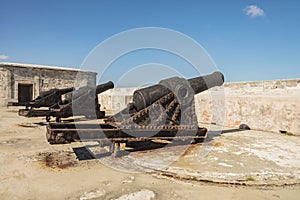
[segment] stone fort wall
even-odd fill
[[[54,67],[40,66],[25,64],[4,64],[0,63],[0,106],[6,106],[8,102],[18,102],[18,84],[33,84],[33,98],[37,97],[40,93],[40,92],[55,88],[61,88],[74,87],[75,82],[79,85],[92,85],[96,83],[96,73],[74,69]],[[75,81],[77,77],[77,79],[81,81]]]

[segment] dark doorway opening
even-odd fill
[[[28,101],[32,100],[33,94],[33,84],[18,84],[18,102],[21,103],[28,102]]]

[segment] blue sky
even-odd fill
[[[113,35],[126,30],[141,27],[160,27],[172,29],[183,33],[194,39],[205,48],[218,67],[225,75],[227,81],[241,81],[279,79],[299,78],[300,70],[300,1],[294,0],[213,0],[153,0],[67,1],[54,1],[9,0],[5,1],[0,0],[0,62],[14,62],[64,66],[78,68],[92,49],[101,42]],[[141,59],[141,63],[150,62],[153,55],[146,58],[147,52],[142,55],[137,54],[135,60]],[[193,76],[193,71],[189,71],[186,76]],[[118,73],[118,65],[116,67],[112,73]],[[125,62],[119,66],[129,64]]]

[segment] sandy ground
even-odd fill
[[[192,181],[163,176],[160,172],[148,171],[139,173],[110,167],[108,161],[116,162],[124,160],[119,158],[113,161],[109,158],[104,166],[99,159],[78,160],[73,150],[82,147],[82,143],[74,143],[66,145],[48,145],[45,136],[45,128],[42,117],[29,119],[18,116],[16,108],[5,109],[1,108],[0,113],[0,193],[1,199],[251,199],[299,199],[300,193],[300,188],[299,184],[276,186],[258,185],[248,186],[229,184],[218,184],[199,181]],[[246,167],[242,170],[236,165],[243,162],[236,159],[217,161],[214,157],[221,157],[222,153],[234,149],[235,156],[248,151],[258,159],[251,162],[254,166],[261,166],[268,162],[271,170],[275,171],[279,169],[288,167],[290,173],[299,170],[296,165],[299,161],[297,156],[294,160],[290,160],[274,157],[275,164],[265,158],[272,159],[272,152],[265,153],[258,147],[252,146],[253,142],[241,149],[234,145],[226,149],[226,144],[235,139],[235,133],[230,133],[232,137],[219,137],[221,141],[214,141],[214,150],[206,156],[202,171],[224,171],[233,168],[234,173],[240,173],[246,170],[245,174],[259,171],[258,168]],[[170,170],[179,169],[193,170],[195,163],[192,155],[202,144],[193,147],[190,154],[185,154],[170,165]],[[131,153],[128,159],[146,155],[143,159],[152,156],[144,151]],[[251,136],[251,132],[246,132],[239,136],[251,141],[256,138]],[[288,145],[299,139],[287,137]],[[293,176],[287,181],[298,182],[297,176]],[[170,150],[179,149],[184,147],[170,147]],[[273,147],[265,144],[265,149]],[[157,154],[156,150],[151,150],[152,154]],[[235,157],[240,160],[243,156]],[[264,137],[270,136],[268,132]],[[280,156],[288,154],[284,152]],[[260,160],[268,160],[264,163]],[[248,181],[254,181],[250,177]],[[282,145],[278,148],[283,149]]]

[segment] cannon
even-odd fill
[[[43,102],[41,100],[50,95],[57,94],[61,94],[58,92],[65,92],[70,91],[66,94],[66,98],[63,100],[60,99],[52,102],[55,103],[50,105],[47,110],[31,109],[19,109],[19,116],[32,117],[39,117],[46,116],[46,121],[50,121],[51,117],[55,117],[57,122],[60,122],[61,118],[67,118],[73,116],[85,116],[91,118],[102,118],[105,116],[105,112],[100,110],[100,105],[98,101],[98,94],[103,92],[114,87],[114,84],[110,81],[103,84],[98,85],[95,87],[87,86],[81,87],[76,90],[64,90],[54,89],[43,93],[35,100]],[[74,107],[76,108],[74,112]]]
[[[67,98],[58,105],[59,108],[52,108],[51,110],[56,112],[55,116],[57,120],[56,121],[61,118],[65,118],[73,116],[86,116],[86,117],[91,119],[95,118],[99,119],[104,117],[105,116],[105,112],[100,110],[101,105],[99,104],[98,99],[98,94],[99,94],[107,90],[114,88],[114,86],[113,82],[109,81],[109,82],[102,84],[95,86],[97,87],[86,86],[82,87],[77,90],[73,91],[69,98]]]
[[[55,89],[51,89],[47,91],[41,92],[41,94],[36,98],[28,102],[19,103],[15,102],[10,102],[9,101],[8,106],[24,106],[26,107],[25,110],[31,110],[32,108],[49,107],[50,107],[59,103],[62,101],[62,95],[73,91],[74,89],[74,87],[69,87],[71,88]]]
[[[110,150],[114,157],[120,148],[120,143],[125,143],[125,146],[130,146],[131,142],[152,141],[157,139],[170,141],[177,140],[182,140],[194,143],[200,142],[207,137],[207,129],[199,127],[196,116],[194,95],[216,86],[221,86],[224,82],[224,75],[220,72],[215,72],[211,74],[190,79],[174,77],[160,81],[159,84],[137,90],[133,93],[133,101],[127,105],[127,107],[114,115],[105,119],[103,123],[89,123],[85,124],[67,123],[50,123],[47,127],[47,139],[50,144],[56,144],[69,143],[75,141],[97,141],[103,144],[103,141],[111,141]]]
[[[152,118],[157,117],[163,117],[153,115],[155,109],[153,108],[158,108],[158,105],[163,105],[163,107],[166,111],[167,116],[170,120],[177,121],[177,125],[178,124],[183,124],[182,120],[187,121],[184,123],[190,125],[195,122],[194,99],[194,95],[202,92],[216,86],[221,86],[224,82],[224,75],[220,72],[215,72],[211,74],[190,79],[187,80],[182,78],[174,77],[160,81],[159,84],[144,88],[134,91],[133,96],[133,102],[131,103],[123,110],[107,120],[109,122],[119,123],[122,124],[126,124],[126,120],[123,119],[126,118],[126,113],[129,113],[131,117],[127,121],[133,119],[135,123],[137,122],[141,123],[141,120],[144,124],[147,119],[149,122],[149,113],[151,110]],[[185,117],[180,117],[182,115],[188,115]],[[181,118],[181,122],[178,121]]]

